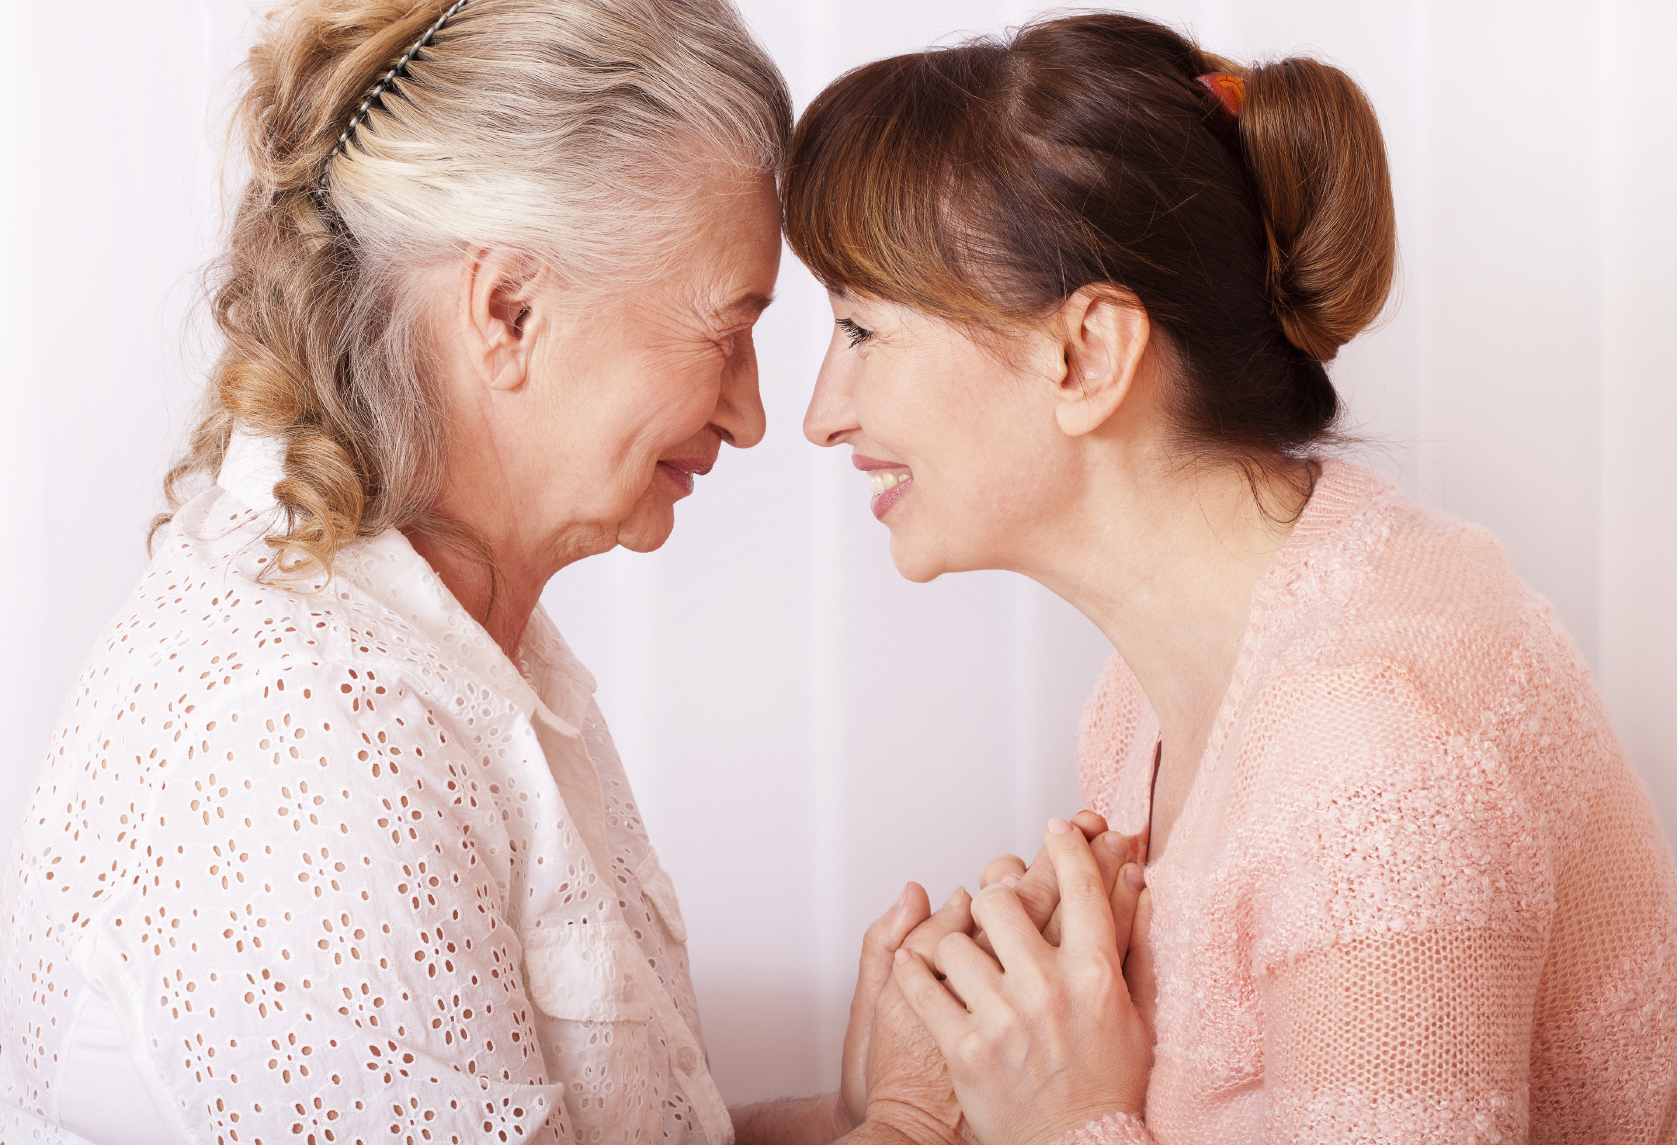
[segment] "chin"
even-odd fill
[[[653,509],[643,508],[619,527],[617,538],[618,545],[630,551],[643,553],[655,551],[667,541],[674,528],[674,510],[672,504]]]
[[[925,551],[916,549],[913,545],[901,542],[893,533],[890,549],[893,564],[904,579],[914,583],[928,583],[950,570],[946,562]]]

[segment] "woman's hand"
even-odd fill
[[[1039,852],[1028,868],[1019,856],[1005,855],[992,860],[981,872],[979,887],[983,888],[1011,876],[1016,880],[1012,885],[1028,915],[1040,928],[1050,945],[1059,946],[1062,930],[1059,891],[1045,845]],[[1114,886],[1119,868],[1127,863],[1144,863],[1147,843],[1147,827],[1134,837],[1108,832],[1105,818],[1085,808],[1069,820],[1094,845],[1094,849],[1104,883],[1110,889]],[[980,931],[974,936],[980,947],[994,955],[987,937]],[[931,951],[910,946],[930,960]]]
[[[866,931],[842,1058],[841,1085],[836,1104],[835,1128],[838,1135],[852,1131],[866,1119],[886,1122],[917,1141],[951,1140],[960,1119],[948,1073],[934,1042],[892,981],[893,954],[908,940],[931,954],[943,936],[972,929],[971,897],[961,888],[933,915],[925,891],[918,883],[908,883],[897,903]]]
[[[896,955],[895,981],[943,1053],[971,1133],[985,1145],[1037,1145],[1113,1111],[1140,1113],[1151,1063],[1150,1031],[1130,999],[1122,969],[1142,883],[1140,867],[1126,863],[1109,898],[1096,857],[1080,830],[1062,819],[1050,823],[1046,847],[1060,893],[1064,935],[1058,949],[1045,940],[1007,878],[983,890],[972,909],[1000,957],[1000,967],[966,934],[951,933],[940,940],[934,964],[947,978],[947,989],[922,957],[902,947]]]
[[[841,1082],[835,1113],[835,1137],[851,1131],[861,1123],[867,1112],[867,1071],[871,1038],[879,996],[890,981],[894,955],[906,937],[932,914],[925,890],[916,882],[907,883],[895,905],[866,929],[861,952],[856,990],[853,996],[841,1060]]]
[[[1059,890],[1045,844],[1028,869],[1019,857],[1005,854],[987,864],[980,876],[980,888],[1014,877],[1013,887],[1032,922],[1042,922],[1043,937],[1052,945],[1060,944],[1063,918]],[[1125,978],[1134,1004],[1149,1033],[1149,1045],[1153,1040],[1156,995],[1150,936],[1150,892],[1144,887],[1136,904],[1124,965]],[[1089,839],[1112,897],[1115,915],[1124,909],[1116,898],[1127,891],[1116,885],[1117,867],[1132,863],[1144,866],[1147,854],[1148,826],[1132,837],[1106,831],[1106,821],[1094,811],[1081,810],[1070,821]],[[973,936],[979,946],[994,957],[988,938],[980,928]],[[910,949],[933,962],[934,951],[911,942]],[[1117,855],[1102,850],[1102,841]]]
[[[887,966],[887,982],[879,997],[874,1017],[867,1064],[866,1120],[892,1127],[918,1145],[955,1145],[961,1141],[962,1114],[947,1067],[935,1042],[895,982],[890,980]],[[967,935],[973,927],[972,897],[958,888],[935,914],[915,928],[899,949],[921,946],[934,949],[949,935]]]

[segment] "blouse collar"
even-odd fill
[[[573,655],[540,605],[532,616],[521,646],[523,666],[514,664],[480,624],[464,610],[442,580],[399,530],[393,528],[344,548],[334,562],[333,579],[348,584],[396,614],[461,665],[513,702],[529,720],[540,719],[562,735],[579,738],[596,686],[593,676]],[[284,477],[285,443],[281,438],[234,430],[215,483],[257,513],[272,514],[280,507],[272,489]]]

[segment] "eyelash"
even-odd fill
[[[849,340],[849,348],[855,348],[870,338],[874,332],[860,326],[850,318],[837,319],[837,325],[845,334]]]

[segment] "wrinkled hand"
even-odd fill
[[[841,1057],[841,1082],[835,1114],[837,1136],[855,1129],[866,1116],[868,1083],[867,1072],[871,1037],[880,994],[890,982],[893,956],[908,934],[932,915],[926,893],[918,883],[908,882],[896,903],[865,931],[859,965],[857,985],[854,993]]]
[[[1061,897],[1064,938],[1058,949],[1045,940],[1007,876],[983,890],[971,910],[992,941],[1001,966],[964,933],[952,931],[939,940],[932,965],[906,945],[895,954],[894,982],[932,1036],[947,1063],[960,1108],[974,1137],[986,1145],[1045,1143],[1111,1111],[1140,1112],[1151,1064],[1151,1035],[1126,986],[1123,965],[1143,883],[1140,867],[1124,863],[1110,892],[1094,849],[1071,823],[1057,819],[1050,824],[1046,849]]]
[[[868,1118],[886,1121],[920,1142],[952,1136],[960,1117],[946,1067],[931,1038],[892,982],[893,955],[912,932],[930,954],[944,935],[972,930],[971,897],[959,888],[935,914],[930,911],[927,895],[919,883],[909,882],[896,904],[869,927],[865,935],[842,1056],[841,1084],[835,1111],[835,1131],[842,1136]]]
[[[963,1119],[947,1066],[936,1044],[894,981],[889,981],[890,965],[886,969],[888,981],[878,996],[869,1042],[866,1071],[866,1120],[888,1124],[919,1145],[961,1142]],[[917,926],[907,941],[930,941],[933,947],[947,935],[965,935],[972,929],[971,896],[959,888],[939,910]]]

